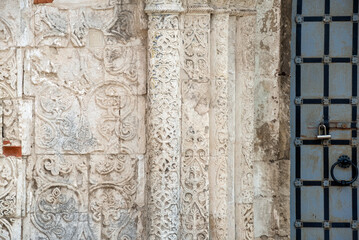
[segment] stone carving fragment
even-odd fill
[[[16,93],[17,68],[16,55],[15,50],[12,46],[14,43],[13,35],[10,28],[8,24],[4,19],[0,18],[0,98],[6,98],[15,97]]]
[[[132,36],[133,28],[133,16],[132,12],[124,10],[118,10],[116,14],[113,23],[111,23],[109,28],[108,31],[112,34],[124,41],[128,41]]]
[[[58,8],[43,6],[39,6],[36,11],[34,19],[35,23],[35,43],[38,45],[42,45],[60,47],[67,47],[69,39],[69,31],[68,14],[66,11],[57,9]]]
[[[208,51],[209,45],[209,15],[190,15],[185,17],[184,26],[185,24],[184,37],[184,49],[185,55],[184,60],[184,64],[183,68],[187,74],[189,79],[199,82],[205,82],[209,81],[209,61],[208,63],[209,55]]]
[[[0,160],[0,239],[20,239],[21,233],[21,213],[22,201],[25,199],[23,189],[25,182],[23,178],[24,174],[24,168],[22,164],[21,159],[13,157],[4,157],[2,156]]]

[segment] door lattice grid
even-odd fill
[[[357,97],[358,91],[358,57],[358,0],[352,0],[352,15],[339,16],[335,15],[331,15],[331,0],[327,0],[315,1],[323,4],[324,14],[319,16],[306,16],[303,12],[305,5],[309,1],[301,0],[296,0],[293,5],[295,9],[293,18],[294,24],[293,66],[294,92],[292,99],[294,103],[293,136],[295,137],[292,152],[292,157],[294,166],[292,172],[292,194],[294,194],[294,204],[292,217],[293,229],[292,237],[298,240],[303,239],[317,239],[303,234],[306,229],[322,229],[321,239],[327,240],[332,239],[330,232],[338,228],[350,230],[352,235],[350,239],[358,240],[358,202],[357,183],[343,186],[331,179],[330,174],[330,149],[334,146],[347,146],[351,148],[351,160],[356,166],[357,162],[357,147],[358,143],[357,134],[357,107],[358,101]],[[322,121],[330,132],[330,106],[337,105],[345,105],[350,106],[351,112],[351,120],[349,129],[351,136],[347,139],[341,139],[321,140],[314,137],[309,138],[302,135],[303,123],[302,108],[309,105],[322,106]],[[347,98],[339,98],[331,96],[330,92],[336,89],[329,90],[332,86],[330,82],[330,68],[336,63],[350,64],[351,68],[351,89]],[[333,221],[330,216],[335,209],[330,209],[330,192],[334,187],[351,188],[351,196],[346,196],[351,203],[351,219],[344,221]],[[352,24],[352,31],[350,35],[352,43],[351,50],[351,56],[336,56],[331,53],[331,38],[336,38],[336,35],[331,36],[331,26],[336,23],[345,23]],[[303,178],[302,173],[303,147],[320,145],[323,153],[320,153],[322,164],[321,173],[322,178],[317,180]],[[316,98],[303,96],[303,70],[303,65],[307,66],[311,64],[321,64],[322,69],[322,73],[318,75],[322,85],[322,97]],[[323,38],[324,42],[320,47],[325,48],[321,50],[324,54],[321,56],[303,56],[303,24],[309,29],[312,23],[323,27],[323,32],[318,31],[318,34],[323,33]],[[321,206],[323,219],[316,218],[312,221],[302,220],[302,207],[307,204],[312,204],[310,199],[302,196],[303,190],[309,187],[316,187],[322,191],[321,202],[313,203]],[[356,173],[352,168],[352,178]],[[349,239],[345,237],[341,239]]]

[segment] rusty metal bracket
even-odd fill
[[[357,126],[353,127],[352,122],[331,122],[333,121],[329,122],[329,128],[332,129],[339,129],[350,130],[348,129],[356,130],[357,128]]]

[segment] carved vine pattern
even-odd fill
[[[180,45],[178,15],[173,14],[161,15],[154,14],[149,16],[149,94],[148,99],[149,103],[148,122],[148,152],[150,168],[149,187],[149,216],[151,216],[149,227],[149,239],[178,239],[179,221],[179,191],[180,181],[179,177],[180,145],[180,111],[179,80],[180,65],[179,58],[179,43]]]
[[[182,123],[182,130],[183,134],[182,147],[181,188],[182,192],[181,199],[181,236],[186,239],[209,239],[209,185],[208,176],[209,154],[209,124],[208,111],[202,111],[197,108],[208,94],[210,84],[209,81],[209,36],[210,14],[189,14],[184,17],[184,28],[183,32],[184,50],[184,59],[183,68],[186,73],[182,82],[183,105],[182,109],[183,113],[189,111],[188,118],[183,116]]]
[[[214,57],[215,61],[214,76],[215,76],[214,85],[213,111],[213,115],[215,122],[215,139],[214,154],[216,161],[210,163],[215,169],[215,186],[213,186],[214,196],[213,203],[215,214],[212,233],[215,240],[224,240],[228,238],[227,201],[227,169],[228,147],[228,139],[229,135],[228,130],[228,51],[228,32],[229,14],[214,14],[213,16],[214,32],[216,35],[214,43],[215,45],[216,53]]]

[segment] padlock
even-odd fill
[[[321,123],[318,128],[318,134],[317,138],[320,139],[330,139],[331,137],[331,135],[327,135],[327,129],[325,124]],[[321,130],[323,130],[323,135],[321,134]]]

